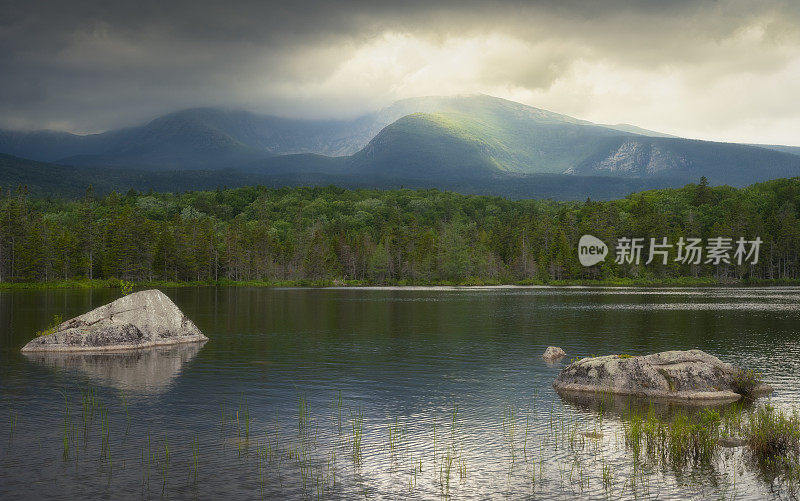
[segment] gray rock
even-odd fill
[[[53,351],[101,351],[135,349],[156,346],[205,341],[207,337],[187,318],[167,296],[158,290],[148,290],[130,294],[84,314],[61,323],[52,334],[40,336],[31,341],[22,348],[22,352]]]
[[[562,348],[553,346],[549,346],[545,351],[542,356],[543,359],[550,361],[555,361],[563,358],[566,354]]]
[[[552,384],[558,392],[572,392],[631,395],[658,399],[708,401],[735,401],[742,397],[735,390],[735,378],[740,370],[700,350],[670,351],[635,357],[615,355],[585,358],[566,366]],[[752,393],[763,394],[773,390],[768,385],[760,384]]]

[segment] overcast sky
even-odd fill
[[[239,1],[58,1],[0,1],[0,128],[52,128],[84,133],[139,123],[165,112],[193,106],[221,106],[300,117],[353,116],[377,109],[403,97],[481,92],[601,123],[628,123],[683,136],[717,140],[800,145],[800,1],[575,1],[567,0],[507,2],[357,1],[316,2],[303,0],[281,3]]]

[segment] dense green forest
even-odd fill
[[[111,278],[142,281],[360,281],[366,283],[512,283],[631,278],[661,280],[683,277],[707,278],[722,281],[749,279],[797,279],[800,244],[800,178],[773,180],[741,189],[696,184],[677,189],[647,191],[613,201],[558,202],[546,200],[513,201],[498,197],[470,196],[434,190],[347,190],[335,187],[270,189],[254,187],[176,194],[131,192],[95,197],[91,187],[81,199],[32,198],[20,187],[0,195],[0,282]],[[613,257],[594,267],[582,267],[577,258],[577,239],[589,232],[612,246],[618,237],[667,237],[674,242],[680,237],[760,237],[763,241],[758,264],[683,264],[670,259],[669,264],[617,264]]]

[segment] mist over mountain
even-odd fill
[[[0,153],[5,154],[0,185],[8,185],[26,178],[19,170],[32,168],[20,159],[47,163],[46,171],[66,165],[60,177],[68,185],[78,168],[87,168],[79,184],[106,171],[115,190],[130,185],[172,190],[257,182],[297,184],[331,182],[349,186],[379,186],[458,187],[461,191],[515,196],[564,196],[619,195],[619,190],[606,188],[621,179],[653,181],[619,184],[623,188],[637,186],[665,187],[695,182],[705,175],[712,184],[746,185],[763,180],[800,175],[800,148],[726,143],[684,139],[630,125],[600,125],[490,96],[488,95],[410,98],[373,113],[347,120],[313,120],[291,119],[236,110],[197,108],[170,113],[141,125],[86,136],[54,131],[0,131]],[[560,188],[579,177],[590,177],[583,194]],[[141,180],[152,175],[150,184]]]

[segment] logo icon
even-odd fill
[[[603,241],[591,235],[582,235],[579,241],[578,248],[578,255],[580,263],[584,266],[591,266],[605,260],[605,259],[608,254],[608,247]]]

